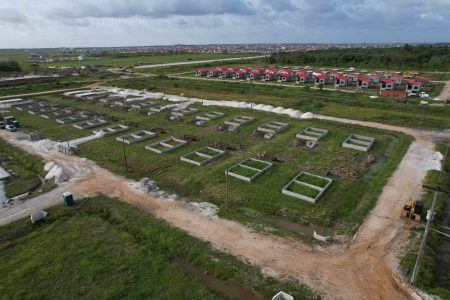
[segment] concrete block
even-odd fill
[[[288,183],[282,190],[282,194],[297,198],[298,199],[313,203],[316,203],[329,187],[333,181],[329,178],[313,174],[306,172],[301,172]],[[297,190],[293,190],[297,184],[302,189],[310,190],[311,194],[306,195],[296,189]]]
[[[318,141],[327,135],[328,135],[329,131],[324,129],[313,127],[308,127],[297,133],[296,137],[299,139],[316,142]]]
[[[272,300],[294,300],[294,297],[282,291],[281,291],[276,294],[276,295],[272,297]]]
[[[256,130],[267,133],[277,134],[281,132],[289,127],[289,124],[287,123],[280,122],[274,121],[270,121],[266,123],[256,128],[258,129]]]
[[[273,167],[272,163],[260,160],[253,158],[249,158],[240,162],[232,167],[228,171],[228,175],[242,180],[247,182],[251,182],[263,174],[269,169]],[[227,172],[225,169],[225,175]]]
[[[246,116],[237,116],[230,120],[224,122],[225,124],[237,127],[245,125],[250,123],[256,120],[255,118]]]
[[[145,146],[145,150],[146,149],[159,154],[162,154],[173,151],[181,147],[185,146],[188,142],[177,138],[171,137],[162,140],[158,142],[150,144]]]
[[[117,141],[126,143],[127,144],[133,144],[144,141],[154,138],[157,134],[152,132],[143,130],[140,130],[135,132],[117,137],[116,138]]]
[[[225,151],[210,147],[204,147],[184,155],[180,157],[180,160],[183,161],[199,166],[202,166],[219,159],[220,158],[225,154]]]
[[[342,147],[350,148],[355,150],[368,152],[372,147],[375,141],[375,138],[356,134],[351,134],[350,136],[346,138],[342,144]]]
[[[157,105],[159,106],[150,107],[150,111],[152,112],[159,113],[164,111],[171,110],[164,105]]]
[[[225,116],[225,114],[221,112],[218,112],[215,111],[211,112],[205,112],[204,114],[196,116],[197,121],[198,120],[209,121],[220,118]]]
[[[139,103],[134,103],[130,106],[133,108],[140,109],[150,108],[148,107],[156,106],[157,104],[156,102],[148,101],[143,101]]]
[[[103,132],[104,136],[114,135],[114,134],[128,130],[129,128],[130,127],[119,124],[115,124],[117,125],[113,125],[106,127],[101,128],[93,131],[94,134],[98,134],[99,132]]]
[[[84,130],[96,127],[107,124],[107,121],[100,118],[94,118],[92,119],[91,119],[75,123],[73,126],[74,127],[81,130]]]

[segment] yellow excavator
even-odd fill
[[[420,223],[422,210],[424,205],[422,201],[419,201],[414,199],[411,199],[407,200],[404,206],[403,210],[401,214],[401,219],[408,220],[418,223]]]

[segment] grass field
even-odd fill
[[[103,196],[78,201],[72,209],[59,205],[49,210],[50,218],[32,226],[28,218],[0,227],[0,273],[5,275],[0,282],[1,299],[117,299],[121,298],[134,299],[228,299],[238,293],[242,297],[248,295],[247,299],[269,299],[281,289],[300,299],[318,299],[318,297],[299,284],[289,280],[280,281],[263,276],[257,268],[245,264],[233,257],[213,249],[207,243],[198,240],[135,207]]]
[[[45,98],[54,103],[70,105],[77,108],[101,114],[115,122],[137,126],[138,129],[151,130],[163,129],[167,133],[159,134],[155,141],[170,136],[193,139],[188,145],[169,153],[162,155],[148,151],[143,147],[151,142],[127,145],[126,149],[129,172],[124,171],[123,145],[115,140],[115,136],[103,138],[79,146],[78,155],[94,160],[102,166],[115,172],[136,180],[146,176],[156,180],[159,186],[166,190],[175,192],[186,199],[209,201],[224,209],[225,187],[224,170],[244,159],[254,157],[273,162],[275,166],[252,183],[244,183],[237,179],[230,179],[230,212],[221,209],[220,214],[225,217],[239,220],[251,224],[265,224],[268,216],[284,219],[299,224],[312,224],[320,227],[325,231],[336,230],[340,233],[351,233],[355,231],[374,204],[383,186],[394,170],[408,147],[411,139],[403,135],[350,125],[319,121],[290,119],[284,116],[255,111],[245,111],[246,115],[251,115],[257,118],[255,122],[242,127],[238,134],[224,131],[216,131],[215,127],[226,119],[234,116],[243,114],[243,110],[228,108],[207,108],[197,105],[200,114],[206,111],[220,110],[226,114],[224,118],[212,121],[203,127],[192,126],[193,115],[179,121],[170,121],[165,113],[149,117],[136,112],[125,112],[121,109],[106,108],[102,105],[63,99],[56,96],[49,96]],[[329,190],[317,204],[309,204],[281,194],[281,188],[302,170],[324,176],[331,172],[340,173],[339,168],[345,168],[345,174],[338,174]],[[60,126],[54,121],[18,111],[14,113],[21,121],[25,130],[41,130],[46,136],[59,140],[70,139],[90,134],[90,131],[82,131],[69,126]],[[341,143],[351,132],[376,137],[375,146],[369,157],[380,158],[377,162],[370,164],[354,159],[358,151],[342,148]],[[217,161],[200,168],[180,161],[180,156],[205,146],[221,147],[228,150],[224,157]],[[310,125],[330,130],[330,135],[319,143],[319,147],[313,150],[289,145],[297,132]],[[290,127],[274,139],[267,141],[252,136],[251,132],[258,126],[271,120],[290,122]],[[279,228],[281,234],[285,228]],[[135,131],[134,126],[130,131]]]
[[[368,95],[351,94],[342,92],[309,90],[304,88],[300,88],[255,84],[252,89],[248,83],[235,83],[188,79],[177,79],[161,76],[149,78],[131,79],[124,81],[114,81],[109,84],[125,88],[144,89],[162,92],[169,94],[178,94],[182,93],[186,96],[208,99],[234,100],[268,104],[275,106],[283,106],[332,116],[378,122],[415,128],[442,129],[450,128],[450,107],[430,107],[420,106],[414,103],[401,101],[387,98],[370,99]]]
[[[39,178],[45,177],[44,162],[39,158],[25,152],[18,148],[12,146],[0,139],[0,149],[2,149],[0,153],[0,164],[4,169],[9,170],[12,175],[13,173],[13,179],[5,183],[5,192],[7,197],[9,198],[29,192],[33,195],[40,194],[50,190],[56,186],[52,181],[44,181]]]

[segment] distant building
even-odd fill
[[[401,85],[403,82],[403,76],[399,75],[393,75],[390,78],[392,81],[393,79],[396,85]]]
[[[286,71],[283,71],[279,73],[279,81],[284,82],[292,81],[291,80],[291,73]]]
[[[267,81],[271,81],[276,79],[276,72],[274,71],[266,71],[264,74],[264,80]]]
[[[368,74],[368,78],[374,83],[376,84],[380,83],[381,79],[381,76],[379,74],[373,73],[372,74]]]
[[[87,59],[87,55],[86,54],[82,54],[78,56],[78,60],[80,61],[83,61]]]
[[[340,87],[349,85],[349,78],[345,76],[340,76],[336,78],[335,79],[335,86]]]
[[[223,69],[221,72],[220,77],[223,78],[229,78],[233,77],[233,71],[227,69]]]
[[[418,82],[422,82],[425,85],[429,83],[429,78],[422,76],[416,76],[415,75],[414,80]]]
[[[420,92],[422,87],[423,83],[418,81],[412,80],[408,80],[406,84],[406,92],[409,93],[416,93]]]
[[[316,85],[325,84],[328,82],[329,78],[329,76],[325,75],[319,75],[315,77],[315,83]]]
[[[301,83],[305,83],[309,82],[310,79],[308,74],[306,73],[297,73],[297,82]]]
[[[380,90],[394,90],[395,86],[395,81],[390,79],[382,79],[380,85]]]
[[[360,77],[357,82],[357,88],[362,89],[367,89],[370,85],[370,80],[371,79],[367,78]]]
[[[244,72],[245,71],[239,70],[234,72],[234,77],[232,78],[237,79],[244,79],[246,75]]]
[[[359,73],[352,73],[348,75],[349,80],[352,82],[357,82],[358,80],[361,76],[361,74]]]
[[[207,77],[218,77],[220,75],[220,71],[217,69],[212,69],[208,71]]]
[[[343,73],[341,72],[334,71],[336,72],[331,72],[331,74],[329,76],[330,80],[334,80],[339,77],[342,76]]]
[[[250,71],[248,75],[248,79],[251,80],[255,80],[259,79],[261,74],[259,73],[261,72],[255,71]]]
[[[209,72],[205,69],[203,68],[200,68],[196,69],[196,76],[206,76],[208,73]]]

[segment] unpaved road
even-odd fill
[[[240,224],[215,217],[206,217],[182,207],[177,203],[145,194],[135,189],[132,182],[99,167],[92,161],[76,157],[70,157],[38,147],[25,141],[17,141],[17,134],[1,131],[0,137],[28,151],[65,166],[77,175],[65,186],[78,197],[94,195],[100,193],[131,203],[148,211],[156,216],[202,240],[209,241],[214,247],[234,255],[249,263],[259,266],[268,274],[273,276],[294,278],[320,293],[327,299],[404,299],[419,298],[417,292],[402,280],[397,271],[397,258],[408,241],[408,233],[399,217],[404,201],[414,194],[420,194],[422,182],[429,167],[431,158],[435,145],[430,136],[432,134],[405,128],[368,122],[353,121],[322,116],[317,116],[319,118],[402,132],[413,136],[415,140],[380,196],[377,204],[349,245],[339,247],[313,248],[291,238],[284,238],[259,234]],[[4,223],[19,218],[20,214],[12,216],[0,213],[0,220]],[[54,199],[48,201],[54,203],[61,203],[60,195],[48,195]],[[450,133],[439,133],[440,137],[450,139]]]
[[[450,81],[447,81],[440,94],[438,97],[441,100],[450,100]]]

